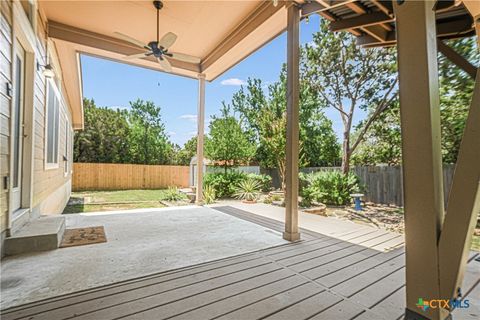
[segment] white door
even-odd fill
[[[12,156],[12,171],[11,175],[12,191],[12,213],[22,207],[22,182],[23,160],[23,140],[24,136],[23,132],[24,120],[24,96],[25,68],[24,64],[25,60],[25,51],[18,41],[16,41],[13,68],[14,66],[14,92],[15,96],[11,121],[12,125],[12,144],[13,149]]]

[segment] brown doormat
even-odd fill
[[[71,229],[66,229],[61,243],[59,248],[71,247],[75,246],[88,245],[92,244],[99,243],[107,242],[105,232],[103,226],[96,226],[92,227],[81,228]]]

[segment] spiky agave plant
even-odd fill
[[[234,197],[241,200],[250,201],[256,201],[258,198],[260,194],[261,186],[260,182],[252,179],[247,179],[242,181],[237,185],[236,190],[234,194]]]
[[[208,186],[208,185],[203,188],[203,199],[205,204],[211,204],[215,202],[216,197],[216,193],[215,189],[211,186]]]

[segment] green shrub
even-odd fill
[[[207,173],[204,177],[204,185],[212,187],[215,191],[217,198],[231,197],[234,193],[237,185],[242,181],[246,180],[246,174],[238,172],[233,171],[225,173]]]
[[[251,173],[247,175],[247,178],[259,182],[260,186],[260,190],[263,192],[267,192],[271,190],[272,188],[272,180],[271,176],[263,174],[257,174]]]
[[[271,188],[271,177],[267,175],[247,174],[242,172],[234,171],[230,171],[226,173],[222,172],[207,173],[204,177],[204,186],[211,186],[215,191],[217,199],[218,198],[232,197],[236,191],[237,187],[242,181],[251,180],[256,181],[259,185],[260,191],[269,191]]]
[[[240,182],[236,188],[234,195],[237,199],[251,201],[257,200],[260,194],[261,187],[261,183],[258,181],[254,179],[247,179],[245,180]]]
[[[168,187],[168,189],[163,192],[160,196],[160,200],[171,201],[178,201],[183,200],[187,198],[185,194],[180,192],[179,192],[177,187]]]
[[[300,192],[304,204],[308,204],[312,202],[319,202],[331,205],[344,205],[349,203],[351,199],[350,194],[360,192],[360,185],[358,177],[353,173],[345,175],[339,171],[323,171],[319,172],[307,174],[300,173],[300,184],[301,188]]]
[[[211,186],[205,186],[203,189],[203,199],[205,204],[210,204],[214,203],[216,198],[216,194],[215,189]]]

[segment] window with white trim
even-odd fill
[[[58,164],[59,125],[60,97],[57,88],[52,80],[48,80],[47,90],[48,94],[47,98],[46,119],[46,162],[47,166],[57,166]]]

